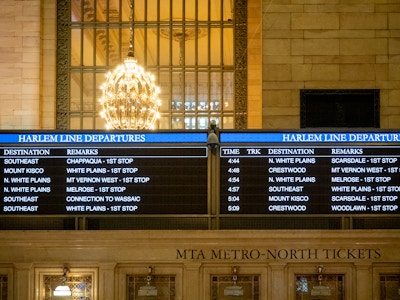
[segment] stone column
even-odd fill
[[[202,264],[199,263],[195,264],[191,264],[185,265],[185,268],[183,282],[183,295],[182,299],[189,299],[196,300],[200,299],[200,272],[199,270],[201,265]]]
[[[272,299],[287,300],[287,286],[288,286],[286,277],[285,276],[285,268],[284,270],[285,265],[283,264],[271,264],[270,266],[271,270],[271,274],[270,287],[270,291],[267,291],[267,299]]]
[[[371,265],[369,264],[356,264],[356,299],[359,300],[373,300],[372,285],[373,287],[372,280],[372,276]]]
[[[107,300],[114,299],[115,289],[114,278],[115,280],[115,271],[116,263],[101,263],[103,264],[99,264],[99,277],[98,298],[100,300]]]
[[[14,263],[14,270],[15,268],[14,277],[14,300],[30,300],[34,298],[32,293],[33,289],[33,276],[31,276],[32,267],[32,263]]]

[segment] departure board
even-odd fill
[[[110,133],[103,132],[71,133],[42,133],[34,132],[18,133],[2,132],[0,136],[0,165],[2,177],[0,189],[1,205],[1,214],[169,214],[207,214],[207,159],[208,153],[206,132]]]
[[[304,133],[292,132],[285,133],[277,132],[220,132],[220,214],[227,214],[389,214],[398,214],[400,201],[400,133],[392,132],[308,132]]]

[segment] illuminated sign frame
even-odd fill
[[[6,132],[0,134],[0,159],[3,177],[0,188],[2,203],[0,213],[4,215],[21,214],[187,214],[207,214],[207,159],[208,155],[207,140],[207,132],[91,132],[32,132]]]
[[[254,132],[244,132],[220,132],[220,139],[220,214],[258,214],[262,215],[285,214],[399,214],[400,174],[400,133],[396,132]]]

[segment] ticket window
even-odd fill
[[[181,266],[163,265],[150,266],[142,265],[120,265],[116,268],[115,279],[116,284],[115,289],[115,299],[138,300],[149,300],[153,299],[162,300],[167,300],[182,299],[183,291],[183,269]]]
[[[319,299],[330,300],[344,300],[344,275],[326,274],[317,274],[313,275],[307,274],[297,274],[295,277],[296,300],[315,300]]]
[[[93,300],[97,299],[97,272],[95,269],[77,268],[68,269],[68,273],[63,273],[62,269],[48,268],[37,268],[35,272],[40,285],[38,290],[37,299],[44,300]],[[66,289],[62,289],[62,294],[58,288],[59,286],[68,287],[68,293],[64,293]]]
[[[400,274],[382,274],[381,273],[379,283],[380,281],[380,300],[391,300],[400,299]]]
[[[8,286],[9,288],[8,281],[8,276],[5,274],[0,274],[0,300],[7,299],[8,299]]]
[[[13,278],[15,278],[14,273],[14,269],[11,267],[2,267],[0,264],[0,300],[5,300],[14,298],[13,297],[12,289],[13,287]]]
[[[55,300],[78,299],[91,300],[93,299],[92,282],[92,275],[73,275],[67,276],[65,282],[61,282],[60,276],[48,275],[44,277],[44,292],[45,290],[44,299],[47,300]],[[71,296],[54,295],[54,292],[57,286],[61,284],[65,284],[70,288],[71,292]]]
[[[260,264],[235,265],[237,266],[214,264],[208,264],[203,267],[202,275],[203,277],[204,286],[201,290],[201,294],[199,299],[208,299],[215,300],[219,299],[228,300],[240,300],[244,299],[249,300],[267,299],[269,291],[268,286],[268,279],[269,269],[266,265]]]
[[[230,299],[251,300],[256,300],[260,299],[260,291],[259,293],[260,285],[260,280],[259,275],[211,275],[211,300],[226,300]]]
[[[128,275],[127,278],[128,291],[127,292],[127,299],[130,300],[153,299],[162,300],[174,300],[176,295],[176,287],[175,285],[176,279],[174,275],[160,275],[145,274],[141,275]]]

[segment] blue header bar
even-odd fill
[[[207,143],[208,132],[188,132],[117,132],[113,133],[105,132],[67,132],[63,133],[41,132],[17,132],[19,133],[8,132],[0,133],[0,144],[93,144],[97,143],[102,144],[131,144],[164,143],[170,144],[177,143]],[[220,143],[325,143],[400,143],[400,132],[247,132],[220,132]]]
[[[400,143],[400,133],[396,132],[284,132],[280,133],[274,132],[220,132],[220,143]]]
[[[65,133],[52,133],[31,132],[27,133],[0,133],[0,144],[64,144],[87,143],[92,144],[96,143],[105,144],[127,144],[132,143],[136,144],[149,143],[207,143],[207,132],[171,132],[131,133],[105,133],[101,132],[79,133],[75,132]]]

